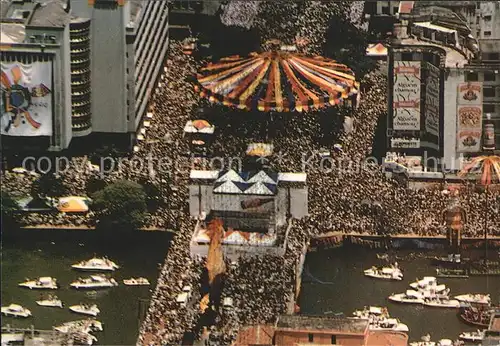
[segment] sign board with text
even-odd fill
[[[402,130],[419,131],[421,114],[420,109],[421,87],[421,63],[418,61],[395,61],[393,71],[393,129],[397,131]]]
[[[475,152],[479,152],[481,148],[482,120],[483,115],[482,104],[482,83],[476,82],[471,82],[467,83],[459,83],[458,88],[457,113],[457,152],[464,153]]]
[[[427,76],[425,82],[426,87],[425,96],[424,116],[425,122],[425,131],[437,137],[439,136],[440,110],[440,69],[429,63],[427,63]]]

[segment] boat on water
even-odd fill
[[[424,304],[424,296],[419,292],[412,290],[407,290],[405,293],[393,294],[388,297],[388,299],[394,302],[404,303],[415,304]]]
[[[105,257],[99,258],[94,256],[93,258],[74,264],[71,267],[74,269],[84,271],[114,271],[120,268],[116,263],[112,261]]]
[[[374,266],[371,268],[363,271],[365,276],[379,279],[390,280],[396,280],[401,281],[403,278],[403,274],[401,270],[397,265],[397,263],[388,267],[376,267]]]
[[[434,257],[431,262],[435,265],[446,266],[451,267],[456,266],[464,262],[466,262],[470,259],[462,259],[461,256],[455,256],[451,254],[445,257]]]
[[[409,343],[409,346],[453,346],[453,341],[450,339],[442,339],[437,342],[429,341],[425,341],[413,342]]]
[[[83,289],[108,288],[118,286],[118,283],[112,278],[108,278],[103,275],[92,275],[87,278],[80,278],[69,285],[72,287],[78,289]]]
[[[366,307],[362,310],[357,310],[353,312],[354,317],[349,317],[355,319],[369,319],[369,330],[390,331],[398,331],[407,332],[410,330],[406,324],[400,322],[398,319],[390,317],[387,308],[385,308],[374,306],[369,306],[371,307]]]
[[[150,285],[150,284],[149,280],[143,277],[139,277],[137,278],[124,279],[123,282],[123,283],[128,286],[137,286],[146,285]]]
[[[442,278],[469,278],[468,270],[464,269],[457,269],[441,268],[437,268],[436,271],[436,276]]]
[[[459,339],[460,339],[465,341],[474,342],[482,341],[485,335],[485,332],[479,330],[475,332],[464,332],[459,335]]]
[[[28,279],[24,282],[18,284],[18,286],[27,288],[32,289],[56,289],[58,288],[57,279],[50,277],[39,277],[39,278],[32,280]]]
[[[98,340],[95,336],[89,333],[81,332],[76,332],[70,331],[72,340],[73,338],[73,343],[77,345],[86,345],[90,346],[97,342]]]
[[[461,302],[473,304],[490,305],[491,303],[491,298],[489,294],[465,294],[461,295],[458,295],[454,297],[457,300]]]
[[[90,319],[81,320],[66,322],[61,325],[53,327],[54,330],[64,333],[68,333],[70,331],[79,331],[87,333],[99,331],[97,332],[103,331],[103,327],[101,322],[97,320],[89,318]]]
[[[437,280],[436,277],[431,276],[427,276],[422,279],[418,279],[414,282],[410,283],[410,287],[416,290],[425,290],[437,292],[441,292],[445,290],[446,289],[446,285],[442,284],[437,284]]]
[[[458,300],[445,298],[444,299],[436,298],[433,298],[429,299],[425,299],[424,302],[424,306],[442,308],[458,308],[460,307],[460,303]]]
[[[108,288],[118,286],[118,283],[112,278],[108,278],[103,275],[92,275],[87,278],[80,278],[69,285],[72,287],[78,289],[89,289]]]
[[[54,307],[63,308],[63,304],[61,300],[56,296],[49,295],[47,298],[41,298],[40,300],[36,301],[37,305],[48,307]]]
[[[19,317],[23,317],[26,318],[32,316],[32,315],[31,311],[26,308],[22,307],[21,305],[15,304],[9,304],[11,305],[5,307],[1,307],[1,313],[7,316]]]
[[[421,338],[421,341],[409,343],[409,346],[453,346],[453,341],[450,339],[442,339],[436,342],[431,341],[430,339],[430,335],[426,335]]]
[[[76,313],[78,313],[86,315],[97,316],[100,312],[96,304],[91,304],[93,305],[87,304],[80,304],[78,305],[74,305],[69,307],[70,310]]]
[[[492,314],[500,312],[500,309],[491,308],[487,308],[483,305],[479,305],[477,306],[471,306],[461,307],[460,311],[459,316],[464,322],[468,324],[486,328],[489,326],[490,321]]]

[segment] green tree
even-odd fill
[[[93,194],[93,210],[95,211],[98,222],[102,227],[118,226],[130,229],[135,229],[139,227],[143,224],[146,217],[146,195],[142,186],[134,182],[123,180],[119,180],[107,186],[103,189]]]
[[[1,208],[2,226],[11,224],[16,221],[15,220],[15,213],[18,209],[18,205],[17,204],[12,198],[9,193],[3,190],[1,192]]]
[[[68,188],[64,185],[62,177],[59,176],[52,173],[48,173],[40,176],[37,180],[33,182],[31,189],[31,193],[32,197],[62,197],[68,194],[69,192]]]

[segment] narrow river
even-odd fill
[[[409,288],[409,283],[424,276],[435,276],[435,269],[426,257],[431,256],[432,252],[419,252],[399,251],[394,254],[398,257],[398,262],[404,273],[404,279],[400,281],[391,281],[377,280],[364,277],[363,270],[382,263],[376,256],[376,251],[350,248],[341,248],[310,253],[306,257],[301,293],[299,300],[301,313],[318,315],[338,313],[342,312],[347,316],[351,315],[353,311],[371,305],[387,307],[390,314],[409,326],[410,341],[420,340],[421,336],[429,333],[433,339],[448,338],[455,340],[462,331],[473,331],[478,329],[473,326],[469,326],[460,320],[456,309],[430,308],[412,304],[399,304],[388,301],[387,297],[393,293],[402,293]],[[438,278],[438,283],[442,283],[451,289],[451,296],[466,293],[491,293],[492,302],[498,304],[500,299],[500,276],[474,276],[467,279],[460,279]]]
[[[9,325],[19,327],[28,327],[33,324],[36,329],[50,329],[54,326],[65,322],[81,319],[86,317],[70,312],[68,307],[82,302],[95,303],[101,311],[97,319],[104,323],[104,332],[95,333],[99,345],[134,345],[138,334],[139,320],[139,310],[144,310],[155,286],[159,271],[158,263],[163,263],[172,236],[167,233],[139,233],[125,236],[117,234],[121,231],[116,229],[117,236],[103,236],[97,232],[77,231],[68,232],[59,230],[47,231],[30,230],[3,234],[2,245],[2,306],[12,303],[20,304],[32,311],[33,317],[25,319],[2,317],[2,326]],[[89,275],[71,269],[71,265],[82,260],[91,258],[94,254],[98,256],[107,256],[122,267],[111,275],[120,283],[118,287],[98,291],[94,294],[69,288],[70,283],[80,277]],[[28,278],[35,278],[41,276],[49,276],[57,278],[61,288],[53,292],[44,290],[44,293],[55,293],[64,303],[64,309],[52,308],[38,306],[35,302],[40,297],[41,291],[20,288],[17,284]],[[149,279],[151,286],[124,286],[122,280],[133,276],[142,276]]]

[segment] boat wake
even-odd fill
[[[326,282],[319,279],[312,275],[309,270],[307,266],[304,267],[303,276],[303,282],[311,283],[315,283],[327,285],[332,285],[335,283],[333,282]],[[305,278],[307,278],[310,280],[305,280]]]

